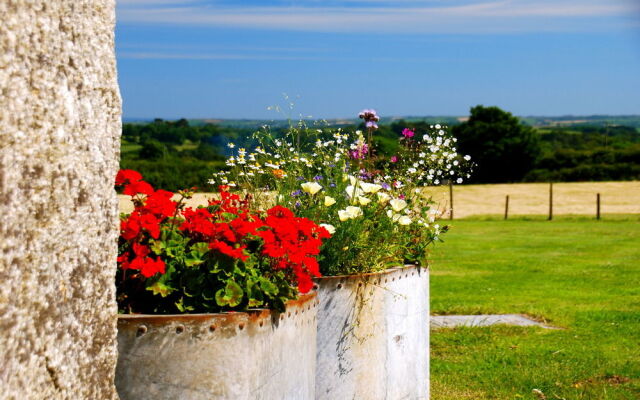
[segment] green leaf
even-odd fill
[[[206,242],[197,242],[191,246],[192,251],[194,251],[200,255],[201,256],[205,255],[209,250],[209,244]]]
[[[220,289],[216,292],[215,297],[215,299],[217,304],[222,307],[226,306],[228,303],[228,301],[225,296],[225,291],[224,289]]]
[[[241,287],[233,280],[229,280],[226,285],[224,297],[230,307],[236,307],[241,303],[244,293]]]
[[[271,297],[275,297],[278,293],[279,291],[277,286],[267,279],[265,278],[261,278],[260,281],[260,286],[265,293],[269,296]]]
[[[215,299],[216,294],[212,288],[208,287],[206,288],[204,288],[202,292],[202,298],[205,300],[210,301]]]
[[[193,311],[195,307],[191,306],[185,305],[183,300],[185,299],[181,298],[179,298],[181,299],[177,302],[175,304],[179,311],[182,312]]]
[[[163,242],[160,240],[153,240],[150,247],[154,254],[159,255],[161,255],[165,246],[164,242]]]
[[[205,261],[198,252],[194,251],[192,251],[188,253],[184,259],[184,262],[187,267],[192,267],[204,263]]]
[[[148,287],[145,289],[150,291],[155,295],[162,295],[160,296],[165,297],[167,296],[175,290],[175,289],[172,288],[168,286],[163,282],[162,281],[158,281]]]

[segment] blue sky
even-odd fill
[[[310,116],[317,118],[354,117],[361,108],[376,108],[381,115],[466,115],[471,105],[497,105],[518,115],[640,114],[640,0],[239,0],[119,0],[117,10],[116,50],[125,118],[279,118],[268,106],[289,104],[282,96],[285,92],[295,104],[291,117]]]

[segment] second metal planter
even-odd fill
[[[429,399],[429,278],[427,269],[414,266],[407,266],[372,274],[318,278],[318,297],[319,301],[315,398],[321,400],[352,399]]]

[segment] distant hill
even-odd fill
[[[536,127],[559,127],[582,126],[587,125],[600,127],[607,126],[626,126],[640,128],[640,115],[601,115],[579,116],[568,115],[566,116],[525,116],[520,118],[524,123]],[[277,128],[289,126],[289,121],[285,120],[250,119],[234,119],[208,118],[206,119],[189,119],[189,124],[193,126],[199,126],[207,124],[213,124],[233,128],[246,128],[253,129],[266,125]],[[392,117],[382,117],[380,123],[387,124],[400,120],[404,120],[408,122],[416,122],[423,121],[434,124],[438,123],[448,125],[454,125],[466,121],[467,116],[394,116]],[[309,126],[326,124],[332,126],[346,126],[360,124],[360,120],[356,118],[349,119],[345,118],[329,119],[317,121],[307,120]],[[123,118],[124,123],[142,124],[152,122],[154,118]]]
[[[640,115],[616,115],[618,116],[604,115],[578,116],[569,115],[552,117],[544,116],[531,116],[519,117],[523,122],[534,127],[549,127],[560,126],[562,127],[586,125],[601,127],[606,126],[627,126],[640,128]],[[190,119],[189,123],[195,126],[210,123],[235,128],[256,128],[266,125],[273,127],[286,127],[290,122],[286,120],[219,119]],[[379,124],[388,124],[400,120],[404,120],[408,122],[418,122],[422,121],[435,124],[438,123],[448,125],[454,125],[466,121],[468,116],[395,116],[393,117],[382,117]],[[362,121],[356,118],[350,119],[343,118],[341,119],[329,119],[318,121],[308,121],[309,126],[326,123],[331,126],[345,126],[358,124]]]

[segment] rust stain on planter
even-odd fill
[[[119,315],[118,320],[118,340],[119,356],[116,374],[116,385],[121,399],[273,399],[313,399],[315,386],[316,326],[317,300],[314,292],[287,303],[286,311],[282,313],[260,310],[214,314],[154,315]]]
[[[316,399],[428,399],[429,371],[429,324],[428,269],[414,266],[405,266],[376,273],[348,276],[325,277],[317,280],[320,305],[318,312]]]

